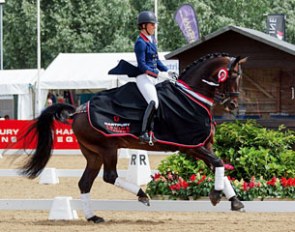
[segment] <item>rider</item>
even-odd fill
[[[149,142],[149,144],[153,144],[153,141],[155,141],[152,130],[153,130],[153,120],[155,112],[159,105],[159,102],[155,85],[158,83],[159,77],[166,79],[170,77],[168,73],[168,69],[159,59],[157,49],[156,40],[154,35],[157,23],[157,19],[154,13],[150,11],[142,11],[138,16],[137,21],[138,29],[141,31],[135,43],[134,50],[135,52],[139,70],[144,73],[136,77],[136,83],[138,88],[148,104],[143,119],[141,135],[140,134],[139,139],[143,142]]]

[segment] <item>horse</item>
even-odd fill
[[[48,107],[33,122],[31,127],[27,130],[26,134],[33,133],[37,141],[36,148],[20,168],[21,174],[32,179],[38,176],[45,167],[51,156],[53,145],[53,129],[54,121],[59,121],[63,123],[71,123],[72,129],[76,137],[82,153],[87,162],[85,169],[78,183],[84,215],[87,221],[97,223],[104,222],[104,218],[95,215],[91,208],[90,192],[94,181],[98,175],[103,165],[103,180],[107,183],[111,184],[135,194],[140,202],[147,206],[151,205],[149,198],[141,186],[131,183],[124,179],[119,177],[117,173],[117,149],[122,148],[138,149],[150,151],[165,151],[174,152],[179,151],[195,158],[203,160],[215,174],[214,187],[210,193],[209,198],[213,206],[219,203],[223,194],[231,203],[231,210],[236,211],[242,210],[245,206],[237,197],[229,181],[224,174],[224,165],[221,159],[214,154],[212,147],[215,130],[215,123],[211,113],[214,104],[223,104],[225,111],[231,112],[238,109],[238,100],[240,84],[242,76],[242,64],[246,62],[247,58],[236,57],[225,53],[213,53],[202,57],[189,65],[181,72],[177,80],[172,81],[166,80],[156,85],[160,103],[154,121],[154,130],[156,142],[147,144],[139,140],[141,121],[147,104],[134,83],[130,82],[120,87],[102,91],[98,93],[88,102],[77,107],[63,103],[58,103]],[[103,123],[95,123],[96,119]]]

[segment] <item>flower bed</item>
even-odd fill
[[[147,187],[147,192],[152,199],[156,198],[160,195],[164,199],[171,199],[175,200],[179,199],[184,200],[195,200],[205,196],[207,198],[214,185],[214,179],[210,176],[195,174],[191,175],[189,179],[184,179],[176,174],[169,172],[165,176],[158,173],[152,176],[152,180]],[[278,178],[274,177],[270,180],[265,180],[262,178],[257,179],[253,176],[249,182],[242,180],[238,180],[228,177],[240,200],[249,201],[256,199],[264,200],[265,199],[295,199],[295,178]]]

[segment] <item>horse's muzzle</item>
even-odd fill
[[[224,104],[224,108],[226,112],[230,112],[235,110],[238,109],[238,102],[234,100],[230,100],[228,101]]]

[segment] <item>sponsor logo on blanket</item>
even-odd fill
[[[104,122],[105,128],[110,131],[116,133],[130,133],[130,123],[114,123]]]

